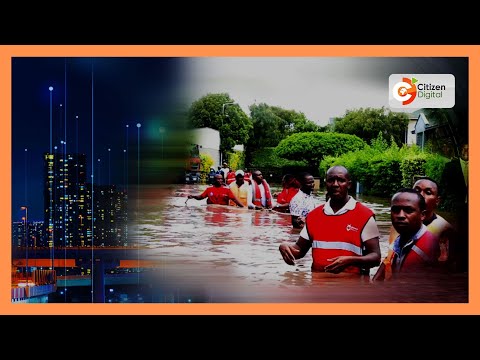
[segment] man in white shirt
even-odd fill
[[[228,174],[230,170],[227,164],[227,163],[224,162],[222,165],[222,168],[219,170],[221,170],[223,174],[222,173],[224,180],[225,184],[226,183],[227,175]]]
[[[310,173],[304,172],[297,176],[301,186],[297,194],[292,198],[289,205],[292,223],[293,228],[300,229],[304,227],[305,218],[309,212],[319,205],[320,205],[320,202],[316,200],[312,194],[315,185],[313,176]]]

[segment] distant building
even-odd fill
[[[207,154],[211,156],[214,161],[214,167],[216,168],[221,165],[220,142],[220,135],[219,131],[211,128],[205,127],[191,130],[193,135],[194,143],[198,146],[200,154]]]
[[[90,206],[86,200],[87,193],[86,182],[86,154],[65,154],[61,152],[45,153],[44,158],[44,230],[45,237],[42,240],[42,246],[52,247],[53,246],[80,246],[79,240],[85,237],[88,225],[87,219]]]
[[[457,148],[457,142],[456,135],[452,126],[453,121],[449,118],[450,114],[446,111],[441,111],[444,109],[439,109],[439,111],[429,113],[423,110],[419,110],[413,113],[416,117],[414,128],[411,132],[415,137],[415,144],[422,149],[428,146],[430,150],[448,157],[454,156]]]
[[[404,143],[409,146],[416,144],[417,138],[416,140],[416,136],[414,132],[417,121],[418,116],[411,114],[409,114],[409,120],[405,134]]]
[[[94,185],[94,230],[93,234],[94,242],[94,246],[111,246],[118,247],[127,246],[127,197],[125,192],[117,191],[115,185]]]
[[[18,247],[23,246],[25,237],[24,222],[22,221],[17,221],[12,223],[12,246],[14,247]]]
[[[195,145],[198,145],[199,153],[202,154],[207,154],[211,156],[214,161],[213,165],[216,170],[218,166],[221,166],[224,160],[220,151],[220,131],[211,128],[205,127],[191,130],[193,135],[193,140]],[[238,151],[244,151],[244,144],[238,144],[233,147],[233,150]],[[204,169],[203,171],[208,171],[208,169]]]
[[[25,247],[26,245],[29,247],[39,247],[43,246],[42,243],[44,228],[44,223],[41,221],[28,222],[26,230],[25,221],[16,221],[12,223],[12,247]],[[27,244],[26,241],[27,237],[28,239]],[[28,232],[26,231],[28,228]]]
[[[234,151],[238,151],[243,152],[244,150],[244,145],[242,144],[238,144],[240,145],[235,145],[233,148]]]

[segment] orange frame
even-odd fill
[[[34,45],[0,45],[0,116],[3,129],[0,135],[0,157],[2,169],[11,169],[11,57],[20,57],[191,57],[230,56],[295,57],[304,56],[321,57],[401,57],[413,54],[417,57],[469,57],[469,130],[472,140],[479,129],[476,119],[480,119],[480,89],[476,87],[480,78],[480,45],[474,45],[287,45],[253,45],[215,45],[209,46],[191,45],[113,45],[109,46],[101,45],[87,46],[74,45]],[[214,304],[210,303],[176,304],[11,304],[10,294],[11,242],[10,243],[11,216],[0,217],[1,238],[0,247],[1,276],[0,281],[0,315],[74,315],[78,314],[103,315],[174,315],[178,314],[193,315],[228,315],[232,314],[271,315],[391,315],[400,314],[423,315],[480,315],[480,262],[470,260],[469,283],[469,302],[464,304],[445,304],[377,303],[355,304],[322,303],[288,304],[263,303],[259,304]],[[0,213],[9,214],[11,205],[11,176],[2,176]],[[476,144],[473,140],[470,144],[470,175],[474,183],[478,172],[476,161],[478,150]],[[469,249],[470,256],[480,252],[480,242],[470,240]],[[470,239],[480,239],[480,228],[469,226]],[[473,186],[470,193],[470,204],[478,202],[479,191]]]

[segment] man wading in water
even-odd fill
[[[306,216],[305,223],[299,238],[295,244],[285,242],[280,245],[279,250],[285,262],[290,265],[295,265],[295,260],[304,257],[310,248],[312,248],[312,271],[336,273],[366,274],[368,269],[379,265],[381,257],[379,242],[380,234],[375,220],[375,216],[372,210],[354,199],[348,194],[351,184],[350,176],[347,169],[342,166],[333,166],[326,172],[326,186],[329,199],[326,204],[321,205],[313,210]]]

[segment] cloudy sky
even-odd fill
[[[249,57],[237,58],[209,57],[205,58],[192,58],[187,61],[188,65],[185,75],[188,80],[188,89],[186,93],[190,102],[209,93],[227,92],[249,115],[248,105],[262,103],[302,112],[311,120],[321,125],[326,125],[330,118],[343,116],[347,110],[370,107],[377,108],[384,106],[388,108],[388,77],[394,73],[404,74],[415,73],[448,73],[459,62],[452,58],[359,58],[297,57]]]

